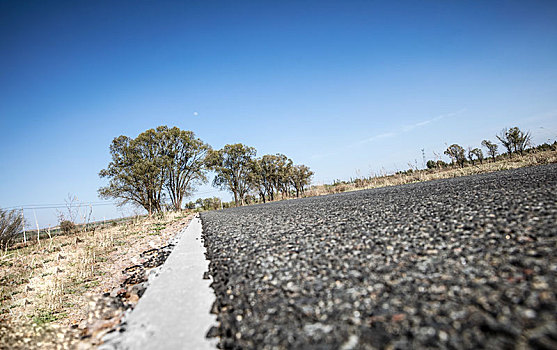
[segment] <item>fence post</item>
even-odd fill
[[[40,231],[37,218],[36,216],[36,212],[34,208],[33,210],[34,216],[36,224],[37,230],[37,241],[39,244],[40,246]]]
[[[23,229],[24,243],[26,243],[27,242],[26,237],[25,224],[25,220],[23,206],[21,209],[21,213],[23,225]]]

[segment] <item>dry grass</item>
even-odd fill
[[[441,169],[419,170],[391,175],[380,176],[363,179],[358,179],[349,183],[343,182],[332,185],[324,185],[314,186],[307,191],[305,196],[307,197],[358,190],[398,185],[417,182],[487,173],[523,167],[553,163],[557,163],[557,151],[547,151],[530,153],[523,156],[515,155],[511,158],[503,157],[494,162],[484,160],[483,164],[467,165],[463,168],[457,167],[450,167]]]
[[[168,213],[157,217],[136,219],[110,227],[42,240],[40,244],[19,245],[14,249],[0,253],[0,320],[3,326],[11,324],[18,327],[52,325],[64,328],[68,326],[83,327],[86,322],[89,296],[108,292],[119,286],[123,279],[122,269],[134,264],[140,253],[145,250],[166,245],[168,241],[189,220],[182,214]],[[0,337],[0,348],[6,345]]]

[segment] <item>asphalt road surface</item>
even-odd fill
[[[227,349],[269,349],[273,348],[318,349],[448,348],[461,349],[541,348],[557,349],[556,273],[557,269],[557,164],[488,174],[273,203],[201,214],[203,231],[216,298],[213,310],[221,324],[208,333],[220,337],[219,347]]]

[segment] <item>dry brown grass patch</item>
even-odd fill
[[[129,221],[110,227],[42,240],[40,244],[21,245],[12,250],[0,252],[0,321],[6,327],[13,325],[19,329],[27,325],[29,334],[51,334],[47,331],[30,331],[54,325],[67,329],[71,326],[81,328],[85,327],[87,320],[89,296],[105,293],[119,286],[123,278],[122,270],[128,266],[132,265],[142,251],[155,247],[164,246],[188,221],[184,214],[174,213],[167,213],[158,217],[144,218]],[[6,345],[4,339],[0,338],[0,348]],[[3,328],[0,335],[4,338],[7,331]]]

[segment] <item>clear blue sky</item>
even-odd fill
[[[478,147],[482,139],[491,138],[504,127],[517,126],[532,132],[536,143],[557,139],[557,1],[249,1],[0,1],[0,203],[0,207],[63,202],[69,192],[83,201],[98,201],[96,190],[106,182],[97,176],[110,160],[108,148],[112,139],[121,134],[134,137],[144,130],[163,124],[193,131],[216,149],[228,143],[241,142],[257,148],[259,155],[281,152],[315,170],[315,183],[408,168],[408,162],[422,164],[421,148],[430,159],[434,152],[442,153],[448,142]],[[94,208],[95,218],[121,215],[111,206]],[[53,222],[53,210],[37,210],[40,223]],[[215,195],[214,189],[205,185],[202,196]]]

